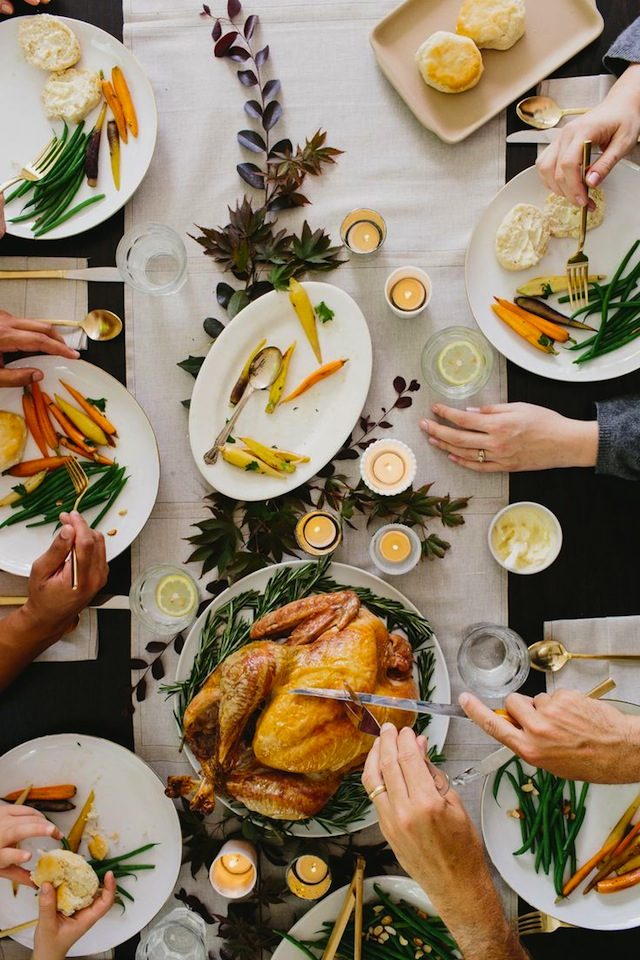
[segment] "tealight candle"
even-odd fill
[[[360,467],[361,475],[366,485],[377,494],[384,495],[396,495],[409,487],[415,478],[417,466],[415,456],[410,448],[399,440],[391,439],[382,439],[370,445],[363,454],[360,460]]]
[[[427,273],[419,268],[411,266],[406,266],[394,270],[387,279],[385,285],[385,299],[392,312],[398,316],[405,318],[411,318],[419,315],[426,307],[430,301],[432,289],[431,281]]]
[[[371,540],[370,549],[370,554],[373,561],[378,568],[389,575],[400,575],[408,572],[416,566],[421,556],[421,542],[415,531],[406,525],[398,524],[388,524],[379,529]]]
[[[332,880],[328,864],[318,854],[308,854],[299,857],[292,862],[287,869],[286,876],[287,886],[292,893],[301,899],[312,900],[320,899],[330,888]]]
[[[257,860],[255,848],[249,842],[232,840],[223,845],[211,867],[209,876],[212,887],[221,895],[230,899],[237,899],[248,895],[256,884],[257,876]]]
[[[370,209],[363,208],[349,212],[344,219],[341,225],[341,239],[352,254],[363,256],[368,256],[376,252],[382,245],[386,238],[386,224],[383,217],[377,212]]]
[[[341,528],[337,519],[331,514],[325,511],[313,511],[300,518],[295,529],[295,534],[298,545],[306,552],[314,556],[321,556],[334,551],[341,541]]]

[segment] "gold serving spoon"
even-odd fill
[[[96,309],[91,311],[80,321],[44,319],[42,322],[55,326],[82,328],[89,338],[96,341],[108,341],[113,339],[121,333],[123,326],[121,319],[113,312],[101,309]]]
[[[551,98],[547,96],[531,96],[520,101],[516,106],[516,113],[522,121],[537,129],[549,129],[555,127],[565,115],[585,114],[590,108],[573,108],[563,109]]]
[[[606,660],[629,661],[640,661],[640,654],[593,654],[571,653],[558,641],[551,640],[547,641],[542,640],[531,645],[528,649],[531,666],[535,669],[544,672],[556,672],[571,660]]]

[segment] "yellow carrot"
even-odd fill
[[[569,340],[569,332],[565,329],[557,324],[538,316],[510,301],[502,299],[496,297],[495,299],[499,305],[521,319],[528,321],[531,325],[537,328],[540,332],[554,340],[563,343]]]
[[[323,366],[318,368],[309,375],[286,397],[282,401],[283,404],[291,401],[304,393],[316,384],[332,375],[342,368],[348,361],[348,359],[342,359],[329,362]]]
[[[109,147],[113,182],[116,190],[120,190],[120,139],[117,124],[115,120],[109,120],[107,126],[107,136]]]
[[[294,277],[289,282],[289,297],[290,301],[293,306],[307,338],[317,359],[318,363],[322,364],[322,355],[317,330],[316,317],[314,309],[306,290]]]
[[[287,349],[284,354],[280,371],[277,376],[270,389],[268,402],[264,411],[269,414],[273,413],[280,402],[286,384],[286,380],[291,359],[296,346],[295,340]]]
[[[548,354],[556,354],[557,352],[551,343],[548,344],[544,342],[543,336],[537,328],[527,321],[513,314],[497,304],[491,304],[491,308],[497,316],[519,335],[529,342],[533,346],[537,349]]]
[[[95,797],[94,792],[92,788],[80,812],[67,837],[68,848],[73,852],[77,853],[81,843],[87,821],[91,813]]]

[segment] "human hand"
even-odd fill
[[[39,919],[34,938],[34,947],[32,960],[63,960],[72,946],[99,920],[109,911],[114,902],[116,883],[114,874],[110,871],[105,874],[103,887],[92,904],[68,918],[56,910],[56,891],[51,883],[43,883],[39,895]]]
[[[583,421],[569,419],[548,408],[517,402],[468,409],[464,411],[438,403],[433,405],[433,412],[450,423],[452,427],[430,420],[421,420],[420,427],[428,434],[430,444],[448,453],[450,461],[477,472],[522,471],[574,466],[594,466],[597,458],[598,438],[598,421]],[[480,450],[484,450],[486,459],[482,461],[478,459]]]
[[[33,565],[29,581],[28,598],[20,612],[28,623],[31,631],[49,643],[58,639],[76,625],[79,614],[106,582],[108,574],[104,536],[91,529],[79,513],[63,514],[59,516],[63,525],[47,551]],[[66,560],[75,544],[78,562],[78,585],[76,591],[71,588],[71,565]]]
[[[533,698],[511,693],[505,700],[505,707],[521,729],[496,714],[470,693],[463,693],[458,700],[466,714],[492,737],[506,745],[527,762],[563,778],[603,783],[625,783],[640,780],[640,726],[638,719],[624,714],[605,702],[590,699],[580,692],[562,689],[550,695],[543,693]]]
[[[584,140],[590,140],[604,151],[589,167],[587,182],[590,187],[599,186],[620,159],[636,145],[640,131],[640,64],[632,64],[624,73],[601,103],[584,115],[567,124],[537,160],[538,172],[545,186],[553,192],[564,196],[572,203],[582,207],[587,201],[587,192],[581,180],[580,171]]]
[[[28,806],[12,804],[0,804],[0,877],[6,878],[16,883],[33,886],[29,873],[22,865],[31,859],[32,854],[28,851],[18,849],[19,842],[29,838],[48,837],[60,840],[62,835],[59,829],[40,812]]]
[[[18,351],[32,353],[44,353],[76,360],[80,355],[78,351],[67,346],[62,336],[50,325],[41,321],[18,318],[0,309],[0,387],[10,387],[26,385],[33,381],[42,379],[42,372],[36,368],[3,369],[2,353]]]
[[[9,0],[0,0],[0,14],[5,15],[12,15],[15,11],[14,4]],[[25,2],[32,6],[38,6],[41,4],[47,5],[51,0],[25,0]]]

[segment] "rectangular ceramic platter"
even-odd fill
[[[446,142],[454,143],[463,140],[509,104],[519,98],[599,36],[603,29],[604,23],[592,0],[526,0],[527,29],[524,36],[508,51],[482,50],[485,71],[477,87],[460,94],[445,94],[426,86],[415,63],[415,52],[423,41],[436,30],[454,31],[461,0],[407,0],[376,25],[370,39],[379,64],[388,79],[421,123]]]

